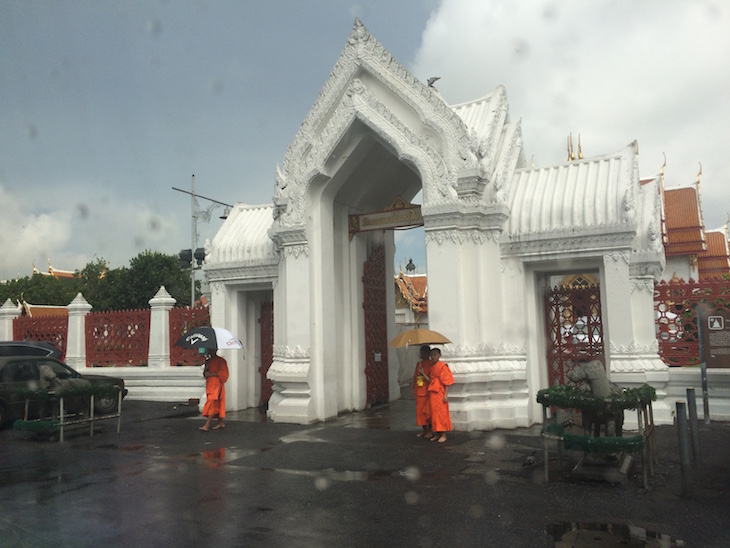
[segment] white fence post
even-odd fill
[[[66,352],[65,360],[67,364],[76,369],[87,368],[85,340],[86,338],[85,321],[86,315],[90,312],[93,307],[87,302],[81,293],[79,292],[72,302],[67,306],[68,312],[68,326]]]
[[[0,340],[13,341],[13,320],[21,314],[20,308],[13,303],[9,297],[0,308]]]
[[[149,302],[151,309],[150,332],[150,337],[148,353],[148,368],[168,368],[171,366],[170,351],[170,311],[176,302],[162,285],[158,292]]]

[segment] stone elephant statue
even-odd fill
[[[586,388],[590,393],[603,399],[607,399],[614,395],[620,395],[622,391],[621,387],[609,381],[602,362],[598,360],[577,364],[567,375],[571,381]],[[605,436],[621,436],[624,417],[623,410],[616,412],[610,409],[607,402],[604,407],[598,411],[590,410],[582,410],[582,420],[585,435],[600,437],[601,428],[605,426]]]

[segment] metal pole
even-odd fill
[[[704,420],[705,425],[710,425],[709,399],[708,392],[706,357],[706,353],[704,337],[705,323],[707,320],[707,316],[701,306],[698,306],[697,310],[698,332],[700,355],[701,387],[702,387],[703,406]]]
[[[197,220],[195,208],[195,177],[193,173],[192,177],[191,188],[191,253],[194,254],[197,246]],[[191,256],[190,270],[191,268],[191,310],[195,305],[195,276],[194,261]]]
[[[692,486],[689,448],[686,403],[677,400],[676,407],[678,442],[680,455],[681,473],[681,485],[682,483],[681,494],[684,497],[691,497],[692,493]]]
[[[702,463],[701,462],[698,428],[698,420],[695,390],[694,388],[686,388],[689,417],[690,436],[692,445],[692,456],[695,467]]]

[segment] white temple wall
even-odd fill
[[[542,421],[542,405],[537,402],[534,396],[538,390],[549,386],[548,377],[548,366],[546,356],[547,340],[546,333],[544,303],[544,291],[550,288],[549,278],[551,274],[538,270],[535,265],[527,263],[522,265],[524,273],[523,281],[524,293],[524,305],[522,309],[515,307],[516,312],[524,311],[524,321],[521,326],[525,333],[525,354],[526,380],[528,392],[531,396],[527,403],[527,414],[528,424],[533,424]],[[518,289],[516,279],[511,285],[514,289]],[[517,260],[513,258],[510,262]]]
[[[610,381],[612,372],[616,371],[616,361],[626,357],[625,355],[633,341],[633,318],[631,304],[631,288],[629,276],[629,251],[609,253],[603,254],[603,263],[600,273],[601,301],[604,343],[605,362],[611,366],[606,368]]]
[[[647,279],[632,279],[630,275],[629,252],[604,254],[601,278],[603,315],[604,321],[604,347],[608,366],[607,371],[610,380],[624,387],[637,387],[649,382],[657,391],[657,400],[654,405],[654,420],[661,424],[670,421],[670,410],[665,399],[668,376],[668,368],[658,356],[655,334],[652,330],[655,324],[653,301],[653,282]],[[635,427],[636,419],[629,413],[626,417],[626,428]],[[647,290],[647,282],[652,286]]]
[[[519,346],[505,340],[505,309],[524,308],[524,300],[507,304],[506,299],[522,293],[522,275],[503,287],[504,281],[497,226],[491,226],[502,218],[498,212],[497,217],[485,216],[480,219],[490,228],[476,229],[472,225],[468,228],[438,227],[446,218],[426,220],[426,237],[429,280],[429,326],[449,337],[456,343],[444,346],[444,358],[451,367],[456,383],[450,390],[450,411],[455,429],[463,430],[509,428],[529,425],[528,406],[529,395],[526,374],[526,361],[524,345],[524,317],[521,311],[518,317],[509,323],[514,339],[523,338]]]
[[[463,307],[458,305],[463,302],[460,297],[463,285],[459,277],[464,270],[457,244],[449,239],[439,232],[430,232],[426,230],[426,255],[429,289],[428,297],[430,328],[443,334],[452,340],[458,341],[463,327]]]
[[[634,330],[634,338],[637,346],[648,351],[657,350],[656,327],[656,313],[654,307],[654,277],[651,275],[642,275],[638,276],[632,276],[630,280],[631,288],[631,299],[632,323]]]
[[[666,265],[662,273],[661,280],[669,282],[676,276],[676,277],[685,281],[689,281],[691,279],[698,280],[699,275],[698,268],[696,259],[692,264],[687,255],[681,256],[666,256]]]

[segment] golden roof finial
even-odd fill
[[[660,169],[660,178],[662,191],[663,193],[664,187],[664,170],[667,164],[667,158],[665,153],[663,151],[664,161]]]
[[[573,147],[572,135],[571,131],[568,138],[568,160],[569,162],[575,160],[575,155]]]
[[[579,159],[583,159],[582,149],[581,147],[580,132],[578,135],[578,157]]]
[[[567,161],[571,161],[571,151],[570,138],[568,135],[567,140],[567,151],[568,155],[567,157]]]
[[[531,160],[531,166],[534,170],[535,165],[534,162],[534,155],[532,155]]]
[[[700,169],[697,175],[696,180],[699,185],[700,182],[700,177],[702,173],[702,165],[700,161],[699,163]]]

